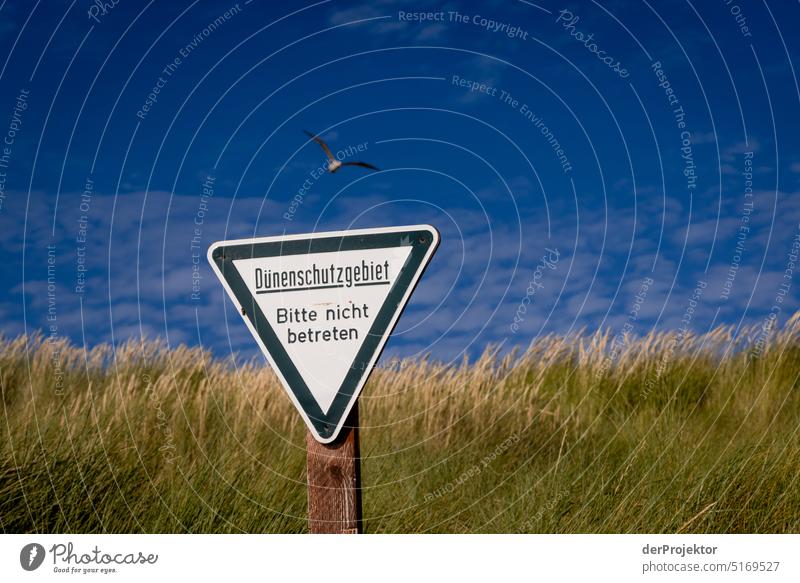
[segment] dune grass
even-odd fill
[[[502,355],[491,349],[475,362],[448,366],[425,359],[390,362],[374,372],[360,400],[365,532],[614,532],[798,532],[800,524],[800,319],[797,315],[778,331],[744,330],[735,338],[723,327],[703,336],[660,333],[616,343],[609,333],[539,338],[525,352]],[[306,532],[305,427],[270,370],[257,361],[235,366],[195,347],[168,349],[157,341],[83,350],[63,340],[52,341],[38,336],[0,340],[0,381],[3,414],[0,447],[0,527],[5,532]]]

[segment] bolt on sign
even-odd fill
[[[405,226],[214,242],[207,253],[211,265],[314,437],[322,444],[335,440],[421,275],[439,244],[439,232],[430,225]]]

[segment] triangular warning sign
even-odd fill
[[[329,443],[336,438],[421,275],[439,244],[439,232],[430,225],[407,226],[225,241],[214,243],[208,250],[209,261],[315,438],[322,443]]]

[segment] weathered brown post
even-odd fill
[[[306,438],[307,448],[307,470],[309,527],[310,533],[329,534],[356,534],[362,532],[360,458],[358,430],[358,404],[356,401],[337,439],[329,444],[319,443],[309,431]]]
[[[358,432],[358,412],[356,400],[414,289],[439,244],[440,235],[432,225],[414,225],[220,241],[210,245],[208,252],[209,262],[310,430],[306,440],[309,523],[311,533],[358,533],[362,530],[360,458]],[[337,324],[353,319],[352,327],[337,335]],[[348,301],[354,306],[348,311],[338,306]],[[336,310],[319,308],[337,303]],[[327,343],[322,351],[319,342]]]

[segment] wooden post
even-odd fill
[[[309,528],[311,533],[356,534],[362,532],[360,457],[358,433],[358,404],[356,401],[337,439],[329,444],[320,444],[309,432],[306,439],[307,445],[307,469]]]

